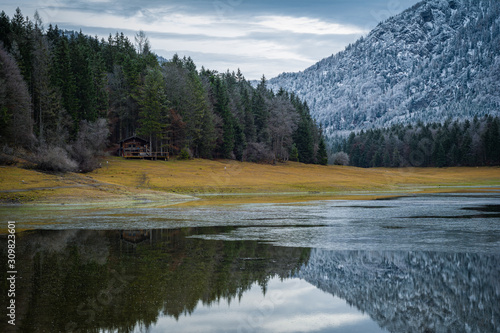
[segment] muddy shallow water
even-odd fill
[[[500,324],[500,195],[472,194],[408,196],[391,200],[359,201],[322,201],[298,204],[255,204],[186,208],[145,208],[140,206],[117,209],[85,209],[77,206],[53,207],[5,206],[0,209],[0,214],[16,221],[16,229],[30,228],[34,230],[17,233],[16,326],[5,326],[8,331],[70,332],[416,332],[498,332]],[[5,259],[7,246],[5,236],[0,239]]]

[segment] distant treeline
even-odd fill
[[[5,150],[21,146],[38,153],[38,164],[47,169],[72,170],[90,170],[96,167],[96,157],[103,148],[135,134],[146,138],[155,150],[177,155],[182,151],[201,158],[225,158],[249,161],[263,161],[296,160],[306,163],[327,163],[326,149],[321,130],[311,118],[307,104],[294,95],[281,90],[275,93],[267,88],[265,77],[255,89],[243,76],[240,71],[221,73],[203,68],[198,71],[192,59],[175,56],[170,60],[161,60],[153,53],[147,37],[141,32],[137,34],[133,44],[123,33],[109,36],[107,40],[72,32],[65,32],[51,25],[45,30],[37,13],[32,21],[17,9],[11,20],[2,10],[0,16],[0,142]],[[46,156],[63,156],[65,160],[52,163]]]
[[[357,133],[352,132],[346,141],[337,148],[349,154],[349,162],[351,166],[366,167],[440,167],[463,166],[489,166],[500,165],[500,121],[498,117],[487,116],[480,119],[476,117],[472,121],[466,120],[461,122],[448,120],[443,123],[433,123],[427,124],[419,123],[415,125],[395,125],[389,128],[368,130]]]

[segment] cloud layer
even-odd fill
[[[241,69],[247,79],[257,79],[263,75],[270,78],[282,72],[301,71],[323,58],[339,51],[366,33],[380,21],[398,13],[418,0],[407,0],[359,1],[355,2],[343,0],[329,1],[319,0],[307,2],[300,1],[222,0],[205,1],[197,0],[183,1],[173,0],[165,2],[160,0],[134,1],[101,0],[81,1],[58,0],[30,0],[18,2],[7,1],[2,8],[10,17],[19,5],[24,15],[32,16],[37,9],[45,23],[58,24],[61,29],[81,30],[88,34],[105,37],[118,31],[123,32],[132,40],[136,31],[143,30],[148,35],[154,51],[168,59],[175,53],[192,57],[197,65],[220,71]]]

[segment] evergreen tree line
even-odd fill
[[[500,166],[500,118],[489,116],[481,118],[476,117],[472,120],[458,121],[447,120],[443,123],[433,123],[425,124],[421,122],[415,125],[397,125],[384,129],[374,129],[353,133],[336,148],[348,154],[350,165],[360,167],[441,167],[464,166]]]
[[[111,34],[107,40],[78,33],[64,31],[50,25],[47,30],[36,12],[33,20],[23,16],[19,7],[11,20],[2,10],[0,15],[0,140],[4,147],[24,147],[36,152],[41,166],[48,155],[63,156],[65,161],[51,164],[45,160],[47,169],[76,169],[87,171],[97,167],[96,156],[106,147],[133,135],[138,135],[148,140],[155,151],[167,151],[174,156],[183,151],[200,158],[226,158],[247,161],[277,161],[296,160],[301,162],[327,164],[326,149],[321,130],[311,118],[307,104],[294,95],[281,90],[276,93],[267,88],[264,76],[255,89],[240,71],[221,73],[203,68],[199,71],[191,58],[181,58],[176,55],[170,60],[161,60],[152,52],[147,36],[142,32],[137,33],[134,44],[122,33]]]

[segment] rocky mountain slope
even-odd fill
[[[441,121],[448,117],[465,118],[487,114],[500,115],[500,0],[423,0],[400,14],[381,23],[366,36],[336,55],[324,59],[302,72],[296,73],[284,73],[269,81],[269,86],[276,91],[281,87],[297,94],[308,102],[312,115],[323,127],[328,138],[354,130],[388,126],[394,123],[401,123]]]

